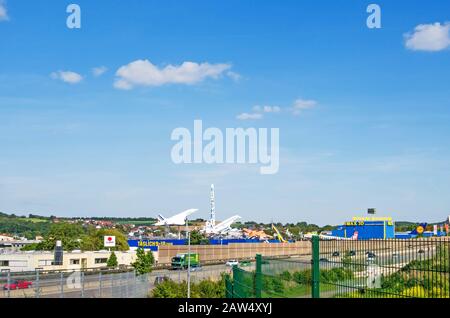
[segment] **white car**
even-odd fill
[[[230,260],[226,262],[226,266],[232,267],[236,265],[236,266],[240,264],[239,263],[237,260]]]

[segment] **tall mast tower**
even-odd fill
[[[215,213],[215,195],[214,184],[211,185],[210,196],[210,226],[214,227],[216,222]]]

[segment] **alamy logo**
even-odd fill
[[[176,164],[199,164],[203,163],[210,164],[259,164],[263,165],[260,169],[260,174],[276,174],[279,169],[279,128],[270,128],[270,138],[268,128],[226,128],[225,134],[218,128],[211,127],[203,131],[203,124],[201,120],[195,120],[193,137],[189,129],[181,127],[174,129],[171,136],[171,140],[179,142],[173,146],[171,154],[172,161]]]
[[[66,24],[69,29],[80,29],[81,27],[81,9],[79,5],[75,4],[71,4],[67,6],[66,12],[71,14],[67,17]]]

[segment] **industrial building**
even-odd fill
[[[13,272],[23,272],[34,271],[38,269],[44,271],[57,270],[70,270],[93,269],[105,267],[111,252],[107,251],[83,252],[80,251],[64,252],[62,261],[62,265],[54,265],[55,261],[55,254],[52,252],[32,251],[30,252],[16,252],[0,254],[0,272],[10,271]],[[130,266],[136,259],[136,251],[129,251],[125,252],[115,251],[115,252],[119,266]]]
[[[0,254],[8,252],[19,251],[23,248],[29,245],[35,244],[41,242],[40,240],[14,240],[16,239],[6,240],[0,239]]]
[[[332,236],[340,237],[345,238],[351,238],[357,231],[358,235],[358,239],[391,239],[395,238],[395,224],[391,217],[353,217],[352,221],[345,222],[343,225],[339,226],[334,230],[332,232]]]

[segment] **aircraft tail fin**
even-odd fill
[[[413,235],[418,235],[422,234],[425,230],[427,226],[427,223],[420,223],[414,230],[409,233]]]

